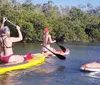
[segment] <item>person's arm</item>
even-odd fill
[[[5,20],[6,22],[6,17],[4,17],[2,22],[0,30],[1,29],[4,27]]]
[[[57,40],[52,40],[51,35],[49,35],[49,42],[51,43],[55,43],[56,41]]]
[[[23,38],[22,34],[20,30],[20,27],[18,26],[16,26],[17,32],[18,30],[19,37],[11,37],[12,42],[17,42],[22,40]]]

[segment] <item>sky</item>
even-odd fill
[[[51,0],[53,1],[55,5],[59,5],[66,6],[64,5],[69,6],[77,6],[82,4],[83,5],[87,5],[85,4],[90,3],[94,6],[100,6],[100,1],[98,0]],[[32,0],[32,3],[37,4],[47,3],[49,1],[47,0]],[[22,3],[26,1],[24,0],[17,0],[17,1]]]

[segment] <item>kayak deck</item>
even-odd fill
[[[44,54],[35,54],[33,58],[29,60],[22,62],[23,63],[13,64],[8,65],[2,64],[0,66],[0,74],[2,74],[10,71],[24,69],[29,68],[33,66],[37,66],[43,63],[44,63],[45,59],[45,58]]]

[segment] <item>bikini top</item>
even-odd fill
[[[6,46],[5,42],[4,42],[7,37],[3,39],[2,37],[3,43],[3,48],[12,48],[12,46],[8,47],[9,46]]]

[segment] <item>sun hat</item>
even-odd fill
[[[42,32],[46,33],[50,31],[49,28],[44,28],[44,31]]]

